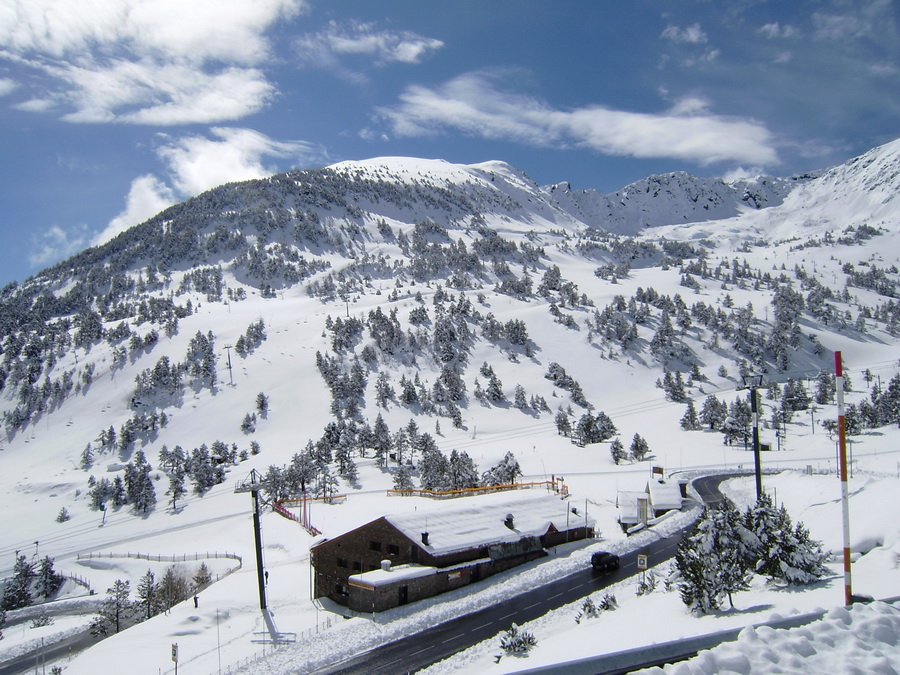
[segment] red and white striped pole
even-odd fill
[[[840,472],[842,514],[843,524],[843,560],[845,595],[845,606],[851,606],[852,599],[849,517],[849,502],[846,439],[842,357],[840,351],[835,351],[835,360],[836,390],[837,398]]]

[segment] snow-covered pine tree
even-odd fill
[[[449,472],[449,462],[446,457],[439,449],[436,448],[423,454],[418,464],[420,473],[420,484],[423,489],[430,490],[446,490],[450,483]]]
[[[188,492],[184,485],[185,479],[185,475],[182,468],[178,466],[169,477],[169,485],[166,494],[171,496],[172,509],[176,511],[178,501]]]
[[[629,449],[631,458],[635,461],[641,461],[646,458],[650,450],[649,445],[645,439],[636,432],[633,437],[632,442]]]
[[[619,437],[615,437],[610,444],[610,451],[614,464],[618,465],[625,459],[627,455],[624,449],[624,446]]]
[[[408,491],[414,489],[414,485],[407,465],[400,465],[394,475],[394,490],[401,491]]]
[[[693,400],[688,399],[686,409],[680,421],[682,429],[691,431],[694,430],[698,430],[701,428],[699,416],[698,415]]]
[[[64,579],[63,575],[59,574],[54,570],[53,561],[49,556],[45,556],[41,561],[37,574],[35,586],[35,590],[40,597],[47,599],[53,595],[59,590],[63,583]]]
[[[496,465],[487,471],[483,473],[481,483],[484,486],[511,485],[515,483],[517,478],[523,474],[518,462],[512,452],[508,451],[502,460]]]
[[[807,530],[801,522],[794,526],[785,508],[776,509],[767,495],[763,495],[756,505],[747,508],[743,516],[743,525],[756,536],[748,553],[755,566],[756,572],[767,577],[771,580],[779,579],[791,584],[808,584],[820,578],[827,572],[823,566],[828,554],[821,549],[821,543],[811,539]]]
[[[15,562],[12,577],[6,584],[0,605],[0,609],[5,611],[17,609],[31,605],[33,601],[31,590],[31,581],[35,574],[33,563],[29,562],[25,555],[18,555]]]
[[[534,635],[528,631],[520,628],[517,624],[513,623],[502,637],[500,645],[506,654],[524,654],[537,645],[537,641]]]
[[[748,587],[751,572],[747,564],[746,551],[748,535],[742,525],[740,516],[732,509],[706,509],[694,534],[682,540],[676,553],[676,565],[679,575],[678,587],[682,600],[692,612],[703,614],[718,609],[726,596],[731,604],[732,594]]]
[[[479,476],[474,462],[466,452],[453,449],[451,452],[448,464],[448,470],[449,486],[451,490],[463,490],[479,486]]]

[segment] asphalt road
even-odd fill
[[[512,623],[522,624],[535,619],[554,609],[573,602],[637,574],[637,555],[646,554],[651,568],[672,558],[684,534],[682,530],[674,534],[620,557],[620,570],[606,574],[598,573],[589,568],[572,574],[511,599],[379,647],[337,664],[315,671],[319,675],[332,674],[355,675],[411,673],[431,665],[509,628]],[[694,486],[706,505],[713,504],[724,499],[718,490],[719,483],[728,478],[747,474],[729,474],[701,478],[694,481]]]
[[[62,660],[75,655],[93,645],[98,639],[91,636],[89,632],[82,632],[48,646],[43,650],[32,652],[4,661],[0,666],[0,675],[24,675],[32,673],[45,673],[50,671],[44,666],[48,664],[57,663]]]

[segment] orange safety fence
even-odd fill
[[[395,490],[387,490],[387,496],[419,496],[439,499],[452,498],[497,492],[542,487],[558,492],[564,496],[568,496],[568,489],[566,485],[558,481],[540,481],[538,482],[520,483],[505,485],[476,487],[459,490],[440,491],[421,489]]]

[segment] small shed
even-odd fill
[[[667,481],[659,479],[648,482],[646,490],[649,496],[650,509],[651,509],[654,517],[658,517],[671,510],[679,510],[682,506],[682,490],[678,482]]]
[[[645,491],[620,491],[618,494],[617,504],[618,508],[618,519],[623,529],[627,529],[635,525],[642,523],[646,523],[650,519],[649,502],[649,494]]]

